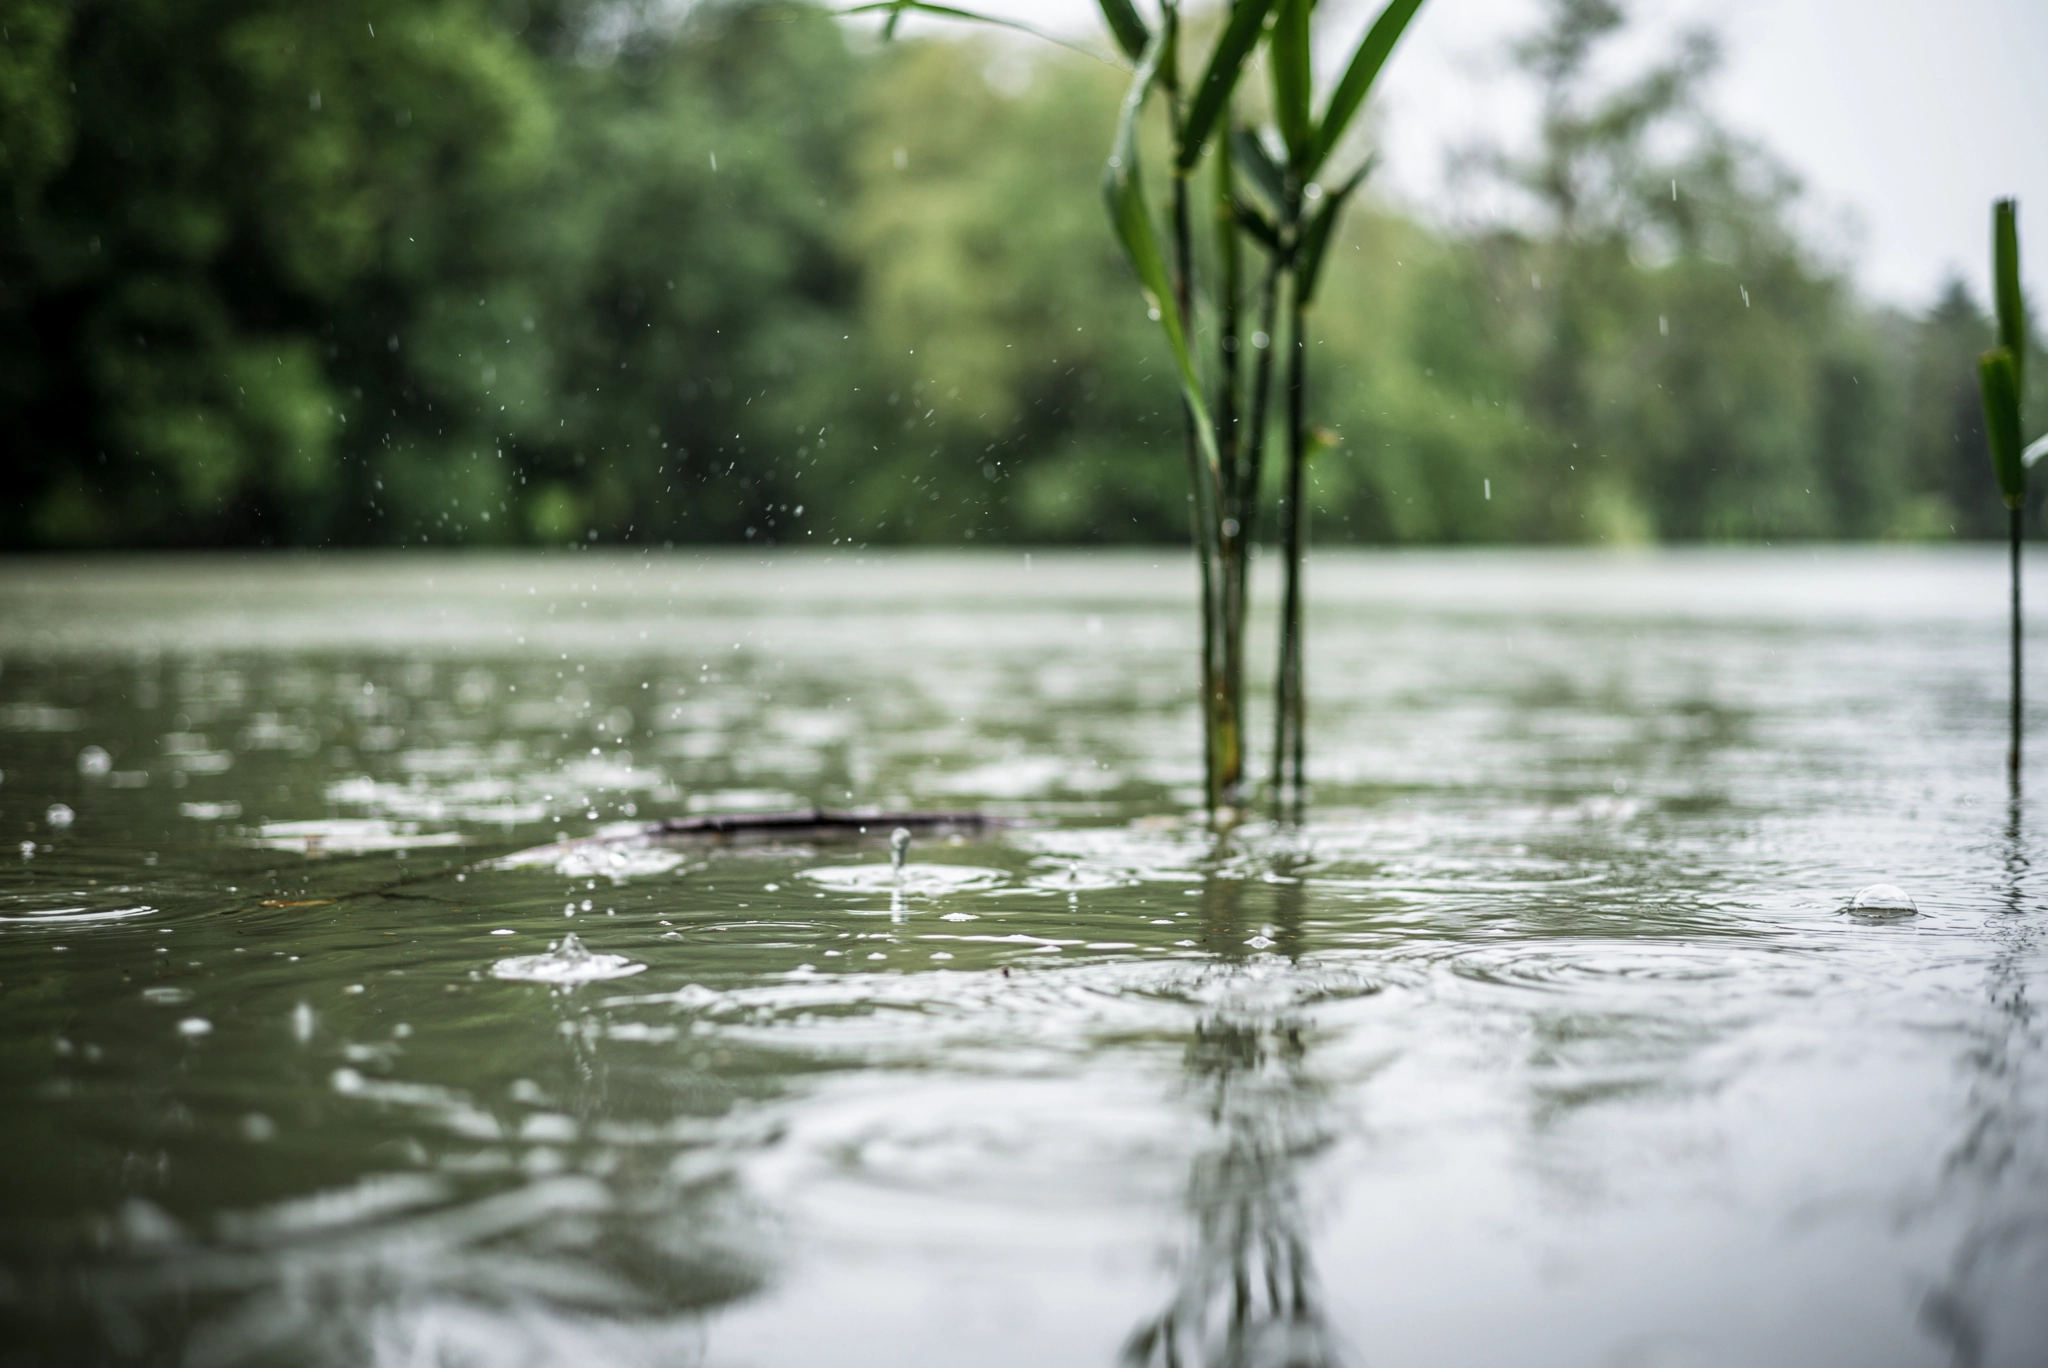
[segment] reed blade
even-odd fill
[[[1117,65],[1098,50],[1063,38],[1025,23],[943,4],[929,3],[925,0],[876,0],[835,12],[843,17],[877,13],[888,14],[881,34],[884,42],[892,41],[903,15],[912,12],[1011,29],[1109,64]]]
[[[1148,304],[1168,342],[1210,477],[1208,490],[1197,488],[1198,501],[1211,492],[1220,460],[1213,429],[1161,239],[1145,197],[1138,152],[1138,124],[1144,106],[1156,80],[1165,48],[1165,28],[1148,45],[1124,102],[1113,148],[1103,177],[1104,196],[1115,233],[1135,271]],[[1213,498],[1205,506],[1213,510]]]
[[[1298,170],[1308,162],[1314,135],[1311,110],[1312,80],[1310,21],[1313,0],[1277,0],[1273,25],[1268,41],[1268,55],[1272,78],[1274,112],[1291,165]]]
[[[1250,128],[1239,126],[1232,128],[1230,137],[1234,162],[1245,171],[1275,209],[1283,205],[1285,196],[1284,174],[1259,136]]]
[[[1277,229],[1260,210],[1239,198],[1233,197],[1232,206],[1236,225],[1260,244],[1268,254],[1277,255],[1281,250],[1281,244]]]
[[[2017,231],[2017,201],[2007,197],[1995,202],[1993,213],[1994,292],[1999,344],[2012,355],[2017,391],[2024,396],[2025,355],[2027,343],[2023,296],[2021,291]]]
[[[1367,159],[1340,188],[1325,193],[1302,233],[1296,266],[1297,294],[1303,308],[1312,302],[1315,288],[1337,220],[1346,202],[1363,183],[1376,164],[1377,156]]]
[[[1313,176],[1338,144],[1369,93],[1393,49],[1420,7],[1423,0],[1391,0],[1361,41],[1331,97],[1320,124],[1314,130],[1312,146],[1302,172],[1304,178]]]
[[[1190,171],[1198,161],[1219,117],[1224,113],[1244,67],[1259,40],[1274,0],[1234,0],[1226,28],[1215,46],[1177,137],[1176,166],[1183,173]]]
[[[1979,372],[1985,413],[1987,438],[2001,496],[2008,508],[2019,508],[2024,501],[2026,473],[2023,457],[2019,408],[2018,369],[2012,352],[2005,346],[1983,353],[1979,360]]]
[[[1099,7],[1118,46],[1133,63],[1141,62],[1152,38],[1151,32],[1137,11],[1131,0],[1099,0]]]

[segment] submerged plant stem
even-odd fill
[[[1221,702],[1227,695],[1221,672],[1218,623],[1222,597],[1219,591],[1221,515],[1217,473],[1204,454],[1198,426],[1203,420],[1190,401],[1183,397],[1184,446],[1190,481],[1191,534],[1195,544],[1200,584],[1201,647],[1200,652],[1200,706],[1203,736],[1205,808],[1213,821],[1224,807],[1223,759],[1227,742]],[[1179,315],[1190,327],[1193,319],[1193,250],[1186,174],[1176,169],[1171,182],[1172,286]],[[1183,117],[1177,70],[1177,11],[1169,5],[1164,18],[1170,29],[1169,56],[1161,71],[1171,126],[1179,128]]]
[[[2009,508],[2010,572],[2010,738],[2008,757],[2008,770],[2015,778],[2020,770],[2023,733],[2021,560],[2023,513],[2021,508]]]
[[[1305,385],[1306,311],[1301,300],[1297,278],[1290,293],[1289,348],[1287,388],[1288,470],[1284,520],[1284,575],[1279,671],[1276,687],[1275,802],[1281,816],[1297,821],[1302,814],[1305,797],[1305,691],[1303,684],[1302,599],[1302,568],[1306,515],[1304,504],[1307,437],[1305,418]]]
[[[1218,623],[1222,661],[1219,701],[1218,789],[1225,803],[1239,807],[1244,777],[1243,682],[1243,630],[1247,601],[1246,567],[1250,516],[1241,483],[1245,438],[1240,420],[1241,248],[1233,207],[1234,175],[1228,138],[1218,139],[1214,154],[1215,188],[1213,211],[1219,270],[1219,390],[1217,412],[1219,515],[1218,541],[1221,565],[1221,617]]]

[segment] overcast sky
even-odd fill
[[[1999,194],[2020,196],[2024,263],[2036,292],[2048,278],[2048,0],[1634,0],[1642,35],[1622,55],[1648,58],[1662,36],[1703,21],[1723,37],[1726,59],[1709,99],[1726,124],[1763,142],[1805,180],[1808,234],[1880,300],[1924,308],[1946,277],[1960,270],[1982,300],[1988,271],[1989,204]],[[1445,149],[1481,136],[1512,140],[1526,131],[1532,106],[1499,57],[1505,40],[1532,25],[1542,0],[1427,0],[1376,94],[1387,138],[1384,189],[1426,213],[1446,203],[1442,178]],[[1102,33],[1093,0],[983,0],[982,8],[1085,36]],[[1377,0],[1323,0],[1332,23],[1359,32],[1379,8]]]

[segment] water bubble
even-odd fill
[[[1912,915],[1917,913],[1917,906],[1913,898],[1898,887],[1888,884],[1875,884],[1864,888],[1857,893],[1851,905],[1851,911],[1866,915]]]
[[[90,778],[100,778],[105,776],[111,771],[112,763],[110,754],[104,749],[96,745],[88,745],[80,751],[77,757],[77,768],[81,775]]]
[[[60,830],[67,828],[74,822],[75,814],[70,807],[62,803],[56,803],[49,806],[45,815],[47,824],[53,829]]]
[[[569,933],[548,954],[513,957],[498,961],[492,968],[493,977],[506,980],[541,982],[568,985],[628,976],[644,971],[648,967],[619,955],[589,951],[574,933]]]

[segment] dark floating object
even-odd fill
[[[365,897],[404,897],[399,890],[453,876],[500,868],[533,857],[556,856],[565,851],[604,846],[643,846],[653,843],[678,842],[734,844],[834,840],[887,840],[892,846],[892,861],[899,869],[911,835],[929,836],[985,834],[1014,824],[1011,820],[975,812],[885,812],[814,808],[771,812],[708,814],[664,820],[531,847],[506,856],[420,873],[372,888],[341,892],[320,898],[261,900],[264,908],[293,908],[325,905]]]
[[[740,841],[751,839],[859,839],[865,837],[892,840],[899,829],[911,836],[984,833],[1010,825],[1007,820],[975,812],[876,812],[814,808],[779,812],[709,814],[654,822],[634,831],[582,838],[586,841],[697,839]]]
[[[827,840],[888,840],[898,863],[896,832],[905,833],[902,844],[906,849],[910,837],[987,833],[1013,824],[1009,820],[974,812],[892,812],[814,808],[782,811],[708,814],[670,819],[557,841],[513,854],[493,864],[591,846],[684,842],[732,844]]]

